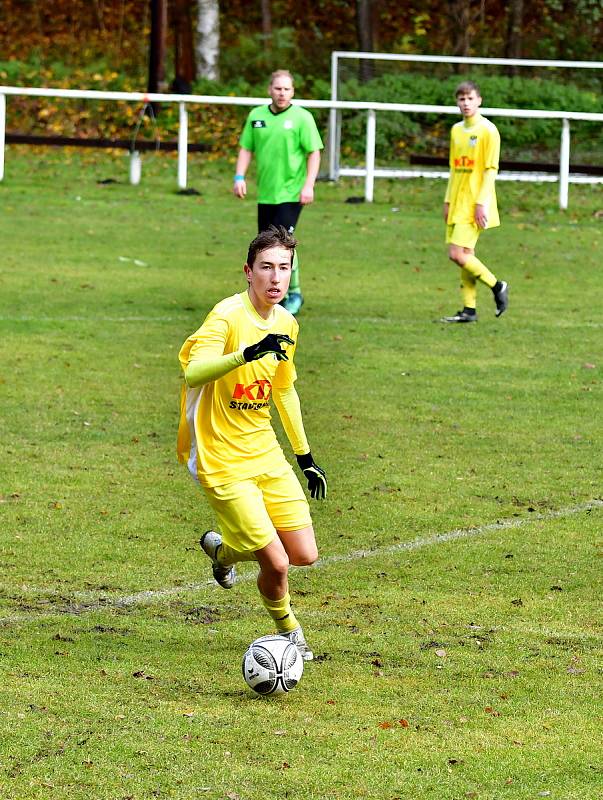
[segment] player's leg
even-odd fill
[[[496,316],[500,316],[506,309],[508,305],[508,287],[506,282],[498,280],[485,264],[475,256],[475,247],[481,231],[476,224],[457,224],[449,227],[447,238],[449,245],[449,258],[466,272],[489,287],[493,293],[496,306]],[[462,280],[462,290],[470,282]]]
[[[308,503],[300,483],[290,465],[285,462],[283,466],[272,471],[262,478],[261,485],[267,510],[276,529],[280,547],[287,560],[287,565],[302,566],[309,566],[316,561],[318,554]],[[284,583],[276,575],[272,577],[273,585],[262,576],[258,577],[258,584],[265,605],[269,612],[274,611],[279,632],[287,635],[297,645],[305,660],[311,660],[312,654],[301,627],[295,618],[291,609],[287,577],[286,592]],[[276,553],[279,549],[274,541],[267,550]],[[265,600],[271,596],[274,604],[271,610]],[[258,562],[263,554],[258,553]]]
[[[299,263],[297,249],[294,254],[291,276],[288,293],[282,302],[283,306],[294,315],[299,312],[303,304],[303,297],[301,288]],[[293,234],[297,225],[303,206],[298,202],[286,202],[273,207],[274,211],[271,224],[278,226],[282,226],[291,234]]]
[[[461,294],[463,302],[463,308],[469,310],[474,314],[476,313],[477,291],[476,285],[477,281],[475,277],[463,267],[460,267],[461,275]]]
[[[202,548],[212,561],[212,569],[215,580],[224,588],[231,588],[235,581],[235,563],[256,560],[256,551],[265,546],[276,537],[276,532],[265,508],[261,491],[253,479],[250,479],[216,487],[204,487],[205,494],[216,516],[220,533],[208,530],[201,538],[200,543]]]
[[[505,281],[499,281],[496,277],[475,254],[475,246],[481,232],[477,225],[471,224],[448,225],[446,235],[446,241],[448,245],[448,258],[461,268],[461,291],[463,299],[463,309],[452,316],[443,318],[443,322],[475,322],[477,318],[476,310],[477,302],[477,293],[475,289],[475,284],[478,280],[491,288],[496,305],[496,316],[499,317],[508,306],[508,288]]]

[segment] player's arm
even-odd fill
[[[497,129],[494,128],[488,131],[484,147],[482,180],[476,201],[475,216],[475,220],[477,225],[482,228],[487,227],[487,215],[492,196],[494,195],[494,187],[499,165],[500,147],[500,136]]]
[[[234,195],[240,198],[244,198],[247,192],[245,176],[249,167],[252,157],[252,152],[246,148],[240,147],[235,169],[235,174],[233,190]]]
[[[299,466],[308,482],[308,488],[312,498],[321,499],[325,498],[327,493],[327,480],[324,470],[315,463],[311,454],[304,429],[299,398],[294,386],[286,388],[273,388],[273,398],[285,431],[296,457]]]
[[[452,132],[451,130],[449,149],[449,175],[445,195],[443,207],[443,213],[444,221],[448,224],[448,219],[450,206],[450,202],[452,194],[453,170],[453,141]]]
[[[488,219],[487,215],[491,197],[493,193],[497,171],[495,168],[488,168],[483,172],[482,182],[478,196],[475,209],[474,216],[475,221],[478,226],[483,229],[487,227]]]
[[[226,354],[215,354],[211,352],[204,354],[202,350],[198,351],[185,368],[185,381],[192,388],[201,387],[222,377],[234,369],[268,354],[274,354],[279,361],[288,359],[286,352],[282,349],[281,344],[294,344],[293,340],[285,334],[269,334],[259,342],[238,351]]]
[[[307,174],[306,179],[301,191],[300,200],[301,204],[304,205],[312,203],[314,199],[314,185],[319,172],[321,156],[320,150],[316,150],[309,153],[307,159]]]

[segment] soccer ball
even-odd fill
[[[283,636],[273,635],[269,635],[258,638],[250,644],[244,655],[242,665],[243,677],[249,687],[259,695],[274,695],[286,693],[295,688],[302,677],[304,665],[303,659],[296,645]]]

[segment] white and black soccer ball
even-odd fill
[[[286,693],[295,688],[302,677],[304,665],[303,659],[296,645],[283,636],[273,635],[268,635],[259,638],[250,644],[243,657],[242,668],[244,678],[248,686],[256,693],[262,695],[274,695]]]

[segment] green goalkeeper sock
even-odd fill
[[[300,278],[299,263],[298,258],[297,251],[294,251],[290,283],[289,286],[289,293],[301,293]]]

